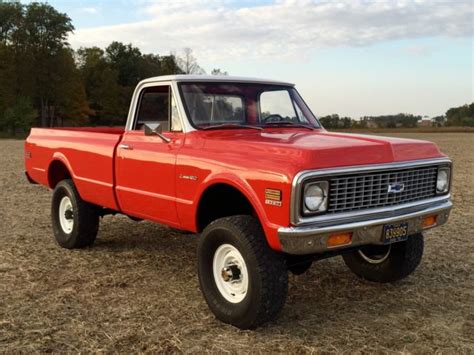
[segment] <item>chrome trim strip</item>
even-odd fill
[[[386,210],[397,210],[409,207],[420,206],[430,203],[449,198],[449,195],[444,195],[431,199],[418,201],[403,205],[398,205],[382,208],[370,209],[345,213],[326,214],[308,217],[301,217],[299,205],[301,200],[302,186],[305,181],[309,179],[324,177],[328,177],[342,174],[346,175],[351,173],[356,174],[366,172],[371,172],[402,169],[435,165],[441,165],[445,164],[452,165],[452,161],[448,158],[436,158],[434,159],[429,159],[399,162],[379,164],[355,166],[339,168],[334,168],[302,171],[295,176],[292,183],[292,191],[290,201],[290,221],[292,225],[298,225],[322,221],[335,221],[367,215],[382,213]]]

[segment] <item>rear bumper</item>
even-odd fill
[[[450,211],[452,207],[452,202],[448,199],[434,204],[427,205],[416,211],[403,212],[399,211],[395,214],[362,221],[352,221],[347,223],[334,225],[309,225],[294,227],[282,227],[278,229],[278,234],[283,252],[291,254],[301,255],[323,253],[331,250],[337,250],[370,244],[382,244],[382,231],[385,224],[401,222],[408,222],[408,234],[411,235],[422,231],[428,228],[423,228],[423,218],[427,216],[436,216],[436,224],[430,227],[430,228],[442,225],[448,220]],[[327,247],[327,240],[329,236],[338,232],[352,232],[352,242],[343,246],[333,247]]]

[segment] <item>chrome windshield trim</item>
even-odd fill
[[[448,158],[436,158],[428,159],[390,163],[367,165],[355,166],[302,171],[295,176],[292,183],[292,190],[290,202],[290,220],[292,225],[299,225],[318,222],[338,222],[342,220],[357,219],[390,211],[396,211],[417,206],[421,206],[443,200],[449,199],[450,195],[441,195],[433,198],[400,205],[349,212],[345,213],[325,214],[315,216],[305,217],[300,215],[300,208],[302,189],[304,182],[310,179],[339,175],[356,174],[366,172],[386,171],[435,165],[452,165],[452,161]]]

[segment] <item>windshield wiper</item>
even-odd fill
[[[264,128],[257,126],[248,125],[242,124],[234,124],[230,123],[228,124],[222,124],[209,126],[205,127],[201,127],[201,129],[206,130],[225,129],[238,129],[242,128],[249,129],[261,130]]]
[[[272,126],[279,127],[277,126],[292,127],[305,128],[310,130],[314,130],[315,129],[314,127],[303,124],[288,122],[269,122],[271,123],[267,123],[260,127],[271,126]]]

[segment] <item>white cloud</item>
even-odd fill
[[[191,47],[199,57],[214,59],[251,57],[256,58],[278,56],[304,56],[318,48],[341,46],[364,46],[390,40],[445,36],[450,37],[471,36],[473,32],[472,18],[474,14],[472,1],[437,2],[419,1],[386,1],[372,2],[362,1],[324,2],[305,0],[283,0],[270,4],[236,8],[235,3],[212,0],[180,0],[175,2],[163,1],[142,4],[141,12],[147,16],[147,20],[135,23],[77,30],[70,38],[70,42],[74,47],[85,46],[105,46],[114,40],[135,44],[146,52],[165,53],[178,50],[184,47]]]
[[[430,55],[433,50],[434,49],[427,46],[419,45],[411,45],[413,46],[408,46],[403,48],[403,52],[413,55],[418,56],[425,56]]]
[[[99,12],[98,8],[94,7],[83,7],[85,8],[81,8],[80,11],[88,14],[97,14]]]

